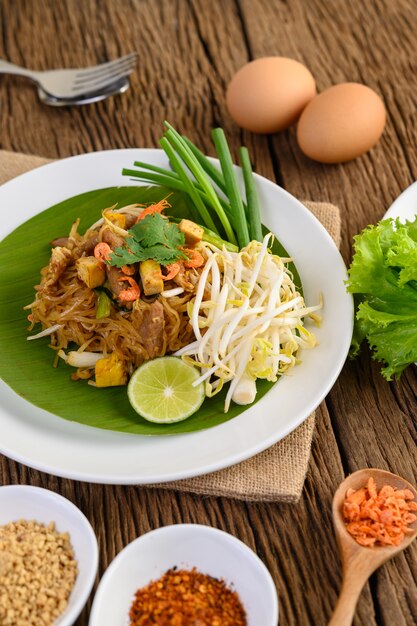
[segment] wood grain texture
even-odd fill
[[[136,0],[5,0],[0,5],[0,57],[37,69],[94,64],[137,49],[139,59],[130,90],[122,96],[83,108],[52,109],[41,105],[32,86],[17,78],[0,76],[0,148],[57,158],[101,149],[156,146],[165,118],[184,131],[209,154],[213,152],[209,137],[212,126],[223,125],[235,154],[240,143],[248,144],[257,172],[278,182],[297,197],[338,203],[342,213],[342,254],[349,263],[353,235],[382,216],[395,197],[417,177],[416,10],[413,0],[373,0],[368,2],[335,0]],[[298,505],[252,504],[134,487],[91,485],[46,475],[2,457],[0,461],[0,483],[26,483],[47,487],[69,498],[88,516],[97,534],[100,548],[100,576],[116,554],[131,540],[151,529],[171,523],[196,522],[216,526],[240,538],[258,553],[273,575],[279,593],[281,626],[324,626],[332,613],[341,581],[340,563],[331,523],[331,499],[344,475],[361,467],[376,466],[401,474],[412,483],[417,484],[416,411],[417,378],[415,368],[409,368],[398,382],[386,383],[365,350],[360,359],[346,364],[334,388],[318,411],[310,465],[302,498]],[[362,81],[380,92],[388,109],[388,126],[379,144],[365,156],[345,165],[324,166],[306,159],[297,148],[294,128],[271,137],[255,136],[236,127],[227,114],[224,90],[235,71],[250,59],[267,55],[286,55],[304,62],[315,75],[319,91],[342,81]],[[417,545],[380,569],[371,579],[358,604],[354,626],[411,626],[417,623]],[[76,625],[87,626],[90,601]]]

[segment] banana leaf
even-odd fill
[[[128,401],[126,387],[94,388],[85,381],[71,381],[71,374],[74,370],[61,361],[58,367],[53,367],[55,352],[48,347],[49,337],[27,342],[28,329],[27,312],[22,308],[33,301],[35,296],[34,286],[40,282],[40,269],[49,262],[51,248],[49,242],[55,238],[67,235],[73,222],[80,217],[80,233],[84,231],[99,218],[103,209],[117,203],[120,207],[135,202],[144,204],[160,200],[171,191],[160,187],[131,187],[115,187],[91,191],[68,199],[38,214],[16,229],[0,243],[0,295],[2,303],[0,310],[0,376],[15,392],[31,403],[62,418],[92,427],[143,435],[164,435],[191,432],[209,428],[234,418],[246,408],[233,404],[226,415],[223,410],[225,390],[214,398],[206,399],[202,406],[193,416],[182,422],[168,425],[159,425],[146,421],[133,410]],[[191,217],[186,197],[176,192],[170,196],[171,214],[176,217]],[[273,383],[259,380],[257,384],[257,401],[270,390]],[[283,256],[289,256],[279,243],[275,242],[274,251]],[[295,282],[301,287],[301,282],[295,268],[291,267]]]

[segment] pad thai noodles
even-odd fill
[[[145,360],[171,353],[188,344],[194,337],[187,313],[187,304],[194,295],[205,260],[205,248],[199,240],[200,231],[196,227],[193,239],[188,220],[183,220],[181,225],[171,224],[183,249],[174,251],[178,261],[163,265],[151,259],[146,259],[140,262],[110,265],[109,260],[116,250],[126,249],[126,242],[133,238],[127,234],[140,217],[143,222],[153,220],[168,204],[166,200],[147,208],[137,205],[103,211],[103,217],[82,235],[78,232],[79,220],[73,224],[68,237],[54,240],[50,262],[41,272],[41,282],[36,288],[36,299],[27,308],[31,310],[29,317],[32,327],[39,322],[44,330],[29,339],[50,335],[52,347],[60,357],[77,368],[72,379],[96,377],[95,384],[99,386],[126,384],[130,375]],[[97,376],[97,361],[107,357],[107,361],[100,364],[105,366],[101,375]],[[75,343],[79,349],[66,352]]]
[[[55,351],[55,366],[62,359],[73,368],[72,380],[88,379],[89,384],[99,387],[126,385],[134,371],[145,361],[168,354],[177,355],[200,369],[201,375],[197,382],[204,381],[207,396],[216,395],[226,383],[230,383],[225,403],[226,412],[232,400],[245,405],[255,400],[257,377],[273,381],[298,362],[300,349],[316,345],[315,336],[305,328],[303,321],[306,316],[317,320],[316,312],[322,304],[307,308],[287,266],[290,259],[283,259],[271,253],[273,236],[269,233],[262,242],[253,241],[240,250],[233,251],[205,240],[203,227],[187,219],[174,220],[165,215],[170,206],[166,197],[147,207],[135,204],[119,208],[113,207],[103,210],[101,218],[82,235],[79,231],[79,219],[72,225],[69,235],[53,241],[50,262],[42,270],[34,301],[28,306],[31,331],[39,323],[43,330],[29,336],[30,340],[48,336],[51,348]]]

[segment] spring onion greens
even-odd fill
[[[230,203],[234,210],[235,216],[235,227],[240,248],[242,248],[249,244],[249,235],[244,208],[236,177],[230,152],[223,129],[217,128],[212,131],[212,136],[220,162],[221,167],[225,183],[227,193]]]
[[[175,151],[168,140],[164,137],[160,140],[160,144],[168,156],[173,167],[182,181],[186,190],[190,196],[195,206],[202,218],[205,225],[211,229],[216,231],[216,227],[211,216],[199,195],[189,179],[187,174],[182,164]]]
[[[213,163],[185,136],[183,135],[183,139],[187,144],[190,149],[199,162],[202,167],[214,182],[225,195],[227,195],[226,187],[223,175],[221,171],[217,169]]]
[[[201,186],[209,199],[225,231],[228,240],[232,243],[236,243],[236,238],[231,224],[225,213],[223,208],[208,176],[179,133],[169,124],[164,122],[168,129],[165,134],[164,139],[170,143],[183,160],[189,169],[191,170],[197,181]],[[209,223],[205,222],[207,226],[213,230],[213,228]],[[160,143],[165,150],[166,143],[162,144],[162,139]]]
[[[178,175],[172,176],[168,169],[165,174],[157,173],[150,171],[141,171],[125,168],[122,171],[123,175],[135,178],[142,182],[149,182],[152,184],[168,187],[173,190],[178,191],[186,191],[186,186]],[[145,164],[140,166],[145,168]],[[147,164],[146,167],[150,167]]]
[[[221,168],[219,169],[186,137],[178,133],[169,123],[165,122],[166,130],[159,143],[168,157],[172,170],[137,161],[133,165],[140,169],[124,168],[122,174],[155,185],[161,185],[174,190],[185,192],[191,200],[193,217],[197,222],[210,231],[211,235],[240,248],[247,246],[251,238],[262,242],[262,232],[254,180],[247,150],[242,161],[248,208],[239,188],[226,138],[222,129],[214,129],[212,134]]]
[[[260,211],[258,195],[255,187],[252,169],[248,151],[246,147],[241,147],[239,153],[240,161],[244,179],[246,193],[247,205],[246,213],[248,221],[249,233],[250,239],[260,241],[262,240],[262,230],[260,216]]]
[[[111,311],[111,298],[102,290],[96,291],[97,298],[96,319],[106,318],[110,315]]]
[[[238,246],[222,239],[215,233],[204,227],[203,228],[204,232],[203,239],[205,242],[210,243],[221,249],[225,248],[227,250],[234,252],[238,252],[239,249]]]
[[[126,168],[123,169],[123,174],[131,177],[143,182],[149,182],[153,184],[163,186],[175,191],[187,192],[187,186],[176,172],[171,171],[149,164],[144,163],[140,161],[135,161],[134,166],[150,170],[139,173],[137,170]],[[194,187],[207,207],[211,209],[211,202],[199,183],[192,181]],[[230,207],[223,198],[219,197],[219,201],[228,217],[230,217]]]

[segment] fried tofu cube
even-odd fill
[[[77,273],[80,280],[84,282],[88,288],[93,289],[103,284],[106,278],[106,274],[104,266],[102,262],[93,256],[88,256],[84,257],[80,257],[76,262]]]
[[[126,215],[122,213],[110,211],[106,213],[106,217],[114,224],[119,227],[123,229],[126,227]]]
[[[179,230],[184,234],[186,243],[192,246],[201,241],[203,237],[204,231],[202,227],[191,221],[187,219],[182,219],[179,225]]]
[[[164,289],[164,285],[162,277],[161,268],[160,264],[153,260],[145,260],[140,263],[139,269],[144,295],[149,296],[161,293]]]
[[[127,384],[127,374],[124,363],[118,356],[116,352],[113,352],[112,354],[97,361],[95,367],[95,380],[97,387],[123,386]]]

